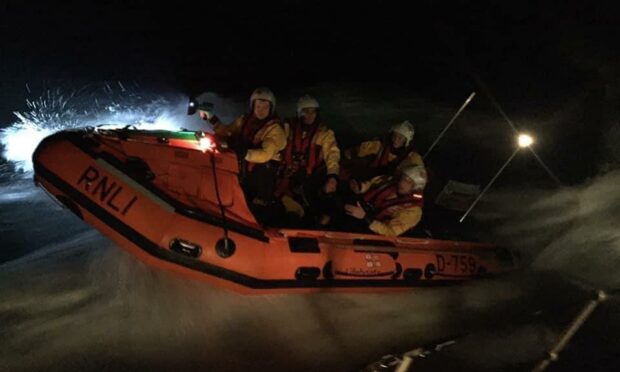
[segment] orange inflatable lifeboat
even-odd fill
[[[192,278],[207,280],[216,285],[246,293],[281,293],[335,290],[356,291],[374,291],[446,284],[510,270],[514,267],[513,255],[490,244],[414,238],[393,238],[367,234],[341,232],[285,229],[261,226],[249,210],[239,183],[238,164],[235,153],[219,146],[210,134],[186,131],[179,132],[89,128],[59,132],[48,137],[40,143],[33,156],[35,181],[66,207],[105,235],[149,265],[178,272]]]

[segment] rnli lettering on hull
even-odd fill
[[[96,199],[98,196],[99,201],[105,204],[107,207],[124,216],[126,215],[137,200],[137,196],[132,196],[121,186],[104,175],[102,176],[96,168],[89,166],[77,181],[77,185],[82,187],[86,192],[91,194]]]

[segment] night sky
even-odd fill
[[[70,1],[59,4],[17,1],[3,2],[2,34],[4,71],[22,79],[30,74],[56,78],[144,79],[188,89],[216,83],[233,89],[235,85],[253,86],[263,82],[274,86],[344,80],[365,82],[378,80],[425,86],[431,84],[447,84],[475,73],[497,92],[507,88],[524,94],[530,84],[537,87],[526,93],[568,88],[589,74],[606,73],[599,70],[617,62],[618,14],[613,7],[566,2],[561,5],[541,5],[526,7],[524,2],[503,2],[499,4],[464,1],[458,2],[418,2],[396,7],[389,2],[371,1],[344,6],[338,2],[307,2],[298,1],[266,2],[206,1],[195,4],[168,1],[164,5],[135,1],[100,1],[95,4],[79,1]]]
[[[603,133],[588,128],[605,128],[616,111],[619,94],[618,49],[620,15],[613,2],[567,2],[530,5],[526,2],[418,1],[397,6],[387,1],[350,2],[347,6],[338,1],[321,2],[297,1],[266,2],[206,1],[195,4],[171,1],[159,6],[151,1],[98,1],[97,4],[69,0],[58,4],[29,1],[3,1],[1,7],[1,102],[3,115],[22,106],[25,82],[87,82],[109,80],[132,80],[146,86],[193,94],[206,89],[224,94],[247,93],[257,86],[266,85],[277,91],[324,83],[382,84],[395,89],[405,89],[415,95],[442,102],[460,102],[471,89],[494,98],[510,116],[566,105],[570,98],[580,95],[583,108],[573,122],[571,151],[595,146]]]

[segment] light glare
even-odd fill
[[[201,137],[199,140],[199,145],[200,149],[204,152],[209,151],[213,151],[215,148],[215,143],[208,137]]]
[[[532,137],[526,134],[520,134],[518,137],[518,143],[519,147],[524,148],[531,146],[531,145],[534,141]]]

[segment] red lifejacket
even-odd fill
[[[258,146],[262,142],[261,135],[261,131],[274,123],[274,118],[270,117],[261,120],[256,118],[253,114],[249,114],[244,116],[242,124],[240,133],[242,141],[246,147],[250,148],[254,148]]]
[[[393,211],[393,207],[398,206],[408,207],[413,206],[423,207],[423,195],[420,193],[413,193],[405,195],[398,195],[398,186],[396,182],[392,181],[389,181],[374,188],[372,188],[362,195],[363,200],[374,209],[375,212],[373,218],[380,220],[390,216]],[[394,198],[389,198],[394,195],[398,196]]]
[[[309,175],[313,173],[315,169],[319,164],[319,157],[321,149],[315,142],[315,138],[320,126],[317,119],[315,124],[309,125],[303,123],[298,119],[290,121],[290,132],[286,147],[284,151],[284,161],[287,166],[291,166],[296,159],[294,158],[302,156],[302,166],[305,166],[306,174]],[[304,130],[306,126],[309,130]]]
[[[243,120],[240,134],[242,142],[247,149],[254,149],[259,148],[262,142],[262,137],[265,132],[274,125],[278,125],[275,117],[271,116],[261,120],[256,118],[253,114],[248,114],[243,117]],[[255,168],[255,163],[246,162],[246,170],[251,171]]]
[[[403,160],[414,150],[411,146],[406,147],[397,149],[394,149],[392,145],[392,140],[388,137],[383,140],[380,148],[378,153],[369,166],[372,168],[384,168],[385,173],[392,173],[400,163]],[[390,161],[390,155],[394,155],[396,157]]]
[[[392,146],[390,138],[385,138],[382,142],[380,149],[375,158],[370,165],[371,168],[376,168],[383,167],[388,165],[390,161],[389,157],[392,151]]]

